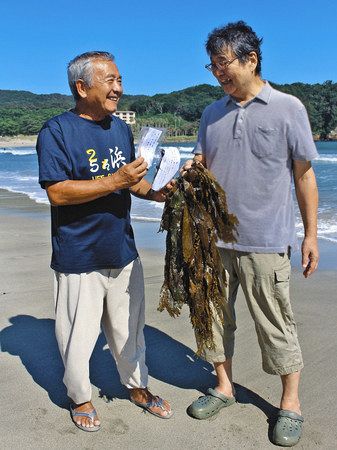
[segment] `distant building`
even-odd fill
[[[134,124],[136,123],[136,119],[135,117],[136,113],[133,111],[116,111],[113,115],[117,116],[128,124]]]

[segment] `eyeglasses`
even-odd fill
[[[205,68],[210,71],[213,72],[216,70],[221,70],[225,69],[236,60],[239,58],[237,57],[236,57],[231,60],[226,60],[222,62],[214,63],[210,63],[205,65]]]

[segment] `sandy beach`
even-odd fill
[[[0,148],[17,147],[35,146],[36,144],[37,136],[35,135],[30,136],[24,135],[17,136],[10,137],[6,136],[0,136]],[[165,140],[166,143],[173,142],[185,142],[189,141],[193,142],[196,140],[196,136],[167,136]],[[136,144],[138,139],[135,139]]]
[[[37,136],[35,135],[30,136],[24,135],[19,135],[17,136],[10,137],[6,136],[0,136],[0,148],[13,147],[18,147],[35,146],[36,144]]]
[[[281,390],[279,378],[262,373],[261,359],[254,328],[241,292],[237,304],[238,327],[234,371],[238,402],[211,420],[197,421],[185,414],[189,404],[215,382],[211,366],[195,357],[195,344],[187,309],[178,320],[170,318],[166,312],[159,313],[157,309],[159,292],[163,278],[163,248],[164,236],[156,233],[159,224],[134,223],[136,238],[144,267],[146,288],[146,322],[147,362],[149,369],[151,390],[170,400],[175,415],[169,421],[161,420],[143,412],[128,401],[126,390],[120,385],[115,365],[102,335],[98,340],[91,362],[91,379],[93,386],[93,400],[102,421],[101,432],[91,434],[80,431],[72,424],[68,410],[68,401],[62,379],[63,370],[54,335],[52,272],[49,267],[50,253],[49,206],[37,204],[24,195],[0,190],[0,262],[1,340],[0,389],[2,416],[0,427],[1,449],[105,449],[111,447],[122,449],[242,449],[264,449],[275,448],[269,437]],[[294,268],[292,276],[292,297],[305,363],[301,387],[302,412],[305,418],[303,438],[296,449],[335,449],[337,437],[336,425],[337,313],[336,302],[337,282],[336,271],[331,258],[336,249],[322,245],[322,268],[310,280],[305,280],[298,269]]]

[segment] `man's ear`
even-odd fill
[[[78,94],[81,98],[86,98],[87,96],[87,88],[88,88],[84,81],[81,79],[80,79],[76,81],[76,87]]]
[[[258,58],[256,52],[253,51],[249,53],[249,61],[251,65],[252,71],[255,71],[256,68],[258,63]]]

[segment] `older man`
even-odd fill
[[[296,444],[300,438],[303,419],[300,408],[298,389],[303,362],[289,296],[290,251],[297,248],[291,187],[291,181],[293,177],[305,232],[302,247],[302,262],[306,278],[314,272],[318,264],[317,227],[317,209],[318,197],[315,176],[310,162],[317,154],[305,108],[298,99],[275,90],[261,78],[261,41],[250,27],[241,21],[214,30],[208,37],[206,49],[210,57],[210,63],[206,65],[223,88],[226,96],[207,107],[202,115],[197,144],[194,151],[196,160],[205,165],[216,177],[226,192],[229,211],[237,216],[239,221],[236,244],[219,243],[222,261],[227,277],[227,287],[224,311],[224,324],[216,317],[214,324],[216,349],[205,354],[207,360],[214,363],[218,381],[216,389],[209,389],[207,395],[193,402],[189,409],[190,414],[199,419],[207,418],[235,402],[235,394],[232,377],[232,359],[234,351],[234,334],[236,327],[234,306],[239,285],[241,285],[251,314],[254,321],[262,354],[263,369],[268,373],[280,375],[283,387],[279,416],[274,429],[274,443],[289,446]]]
[[[147,165],[141,157],[136,159],[131,131],[125,123],[113,115],[122,94],[122,78],[111,54],[104,52],[88,52],[74,58],[68,65],[68,79],[76,104],[75,108],[51,119],[44,125],[38,137],[39,179],[41,186],[46,189],[51,205],[52,233],[52,257],[51,266],[55,273],[56,336],[65,368],[64,380],[68,394],[73,403],[70,408],[74,423],[84,431],[97,431],[100,427],[100,422],[91,401],[91,386],[89,378],[89,360],[102,326],[118,369],[121,381],[130,391],[130,400],[160,418],[169,418],[172,414],[169,403],[147,391],[148,371],[145,364],[144,319],[144,283],[142,267],[135,245],[130,219],[130,192],[140,197],[156,201],[165,201],[163,192],[153,192],[148,182],[143,178],[147,171]]]

